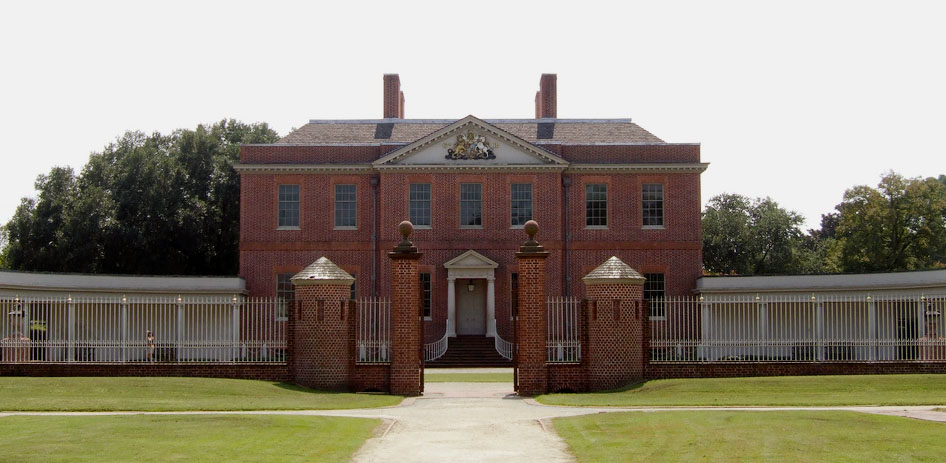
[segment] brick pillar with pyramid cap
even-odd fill
[[[413,231],[413,225],[408,221],[403,221],[397,226],[403,240],[388,254],[392,261],[392,303],[391,307],[392,353],[390,368],[390,390],[392,394],[411,396],[420,395],[423,391],[422,367],[423,317],[420,294],[418,261],[422,255],[409,239]]]
[[[643,380],[644,376],[645,357],[643,336],[647,317],[642,302],[642,290],[645,279],[635,270],[616,257],[612,256],[584,277],[588,310],[583,321],[586,325],[588,339],[587,346],[583,346],[582,358],[586,373],[588,389],[592,391],[612,389]]]
[[[549,254],[534,238],[539,228],[537,222],[531,220],[525,223],[524,229],[529,238],[519,249],[516,255],[519,271],[517,337],[518,394],[524,396],[530,396],[546,393],[548,388],[547,349],[547,325],[546,260]]]
[[[307,387],[326,390],[350,390],[350,378],[354,352],[354,323],[348,301],[354,278],[326,257],[322,257],[291,278],[295,290],[295,305],[290,307],[288,329],[290,374],[294,382]]]

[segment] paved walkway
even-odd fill
[[[640,412],[725,410],[734,411],[841,410],[900,416],[946,422],[946,413],[933,411],[934,406],[840,407],[680,407],[590,408],[543,406],[530,399],[523,399],[513,395],[511,383],[427,383],[424,396],[405,400],[400,406],[377,409],[310,411],[205,412],[148,412],[159,414],[291,414],[383,418],[386,424],[383,433],[367,441],[354,457],[354,462],[502,462],[506,463],[567,462],[575,461],[564,442],[550,427],[550,418],[609,412],[636,411]],[[67,415],[141,414],[145,412],[12,412],[0,413],[0,417],[12,415]]]

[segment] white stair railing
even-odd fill
[[[425,362],[433,361],[442,356],[447,351],[448,345],[448,338],[446,332],[443,337],[437,341],[424,344],[424,358]]]
[[[501,356],[507,360],[512,360],[514,347],[512,343],[507,341],[503,339],[497,334],[494,339],[494,345],[496,350]]]

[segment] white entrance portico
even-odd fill
[[[467,291],[468,286],[475,287],[471,280],[486,280],[487,284],[486,295],[486,325],[485,336],[490,337],[496,337],[495,300],[495,269],[499,267],[497,263],[473,250],[469,250],[443,264],[448,271],[448,285],[447,306],[448,310],[446,326],[447,337],[457,337],[457,307],[458,291]],[[458,287],[457,281],[463,282]]]

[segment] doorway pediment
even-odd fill
[[[445,268],[453,270],[470,269],[495,269],[500,265],[492,260],[473,250],[469,250],[454,258],[444,264]]]

